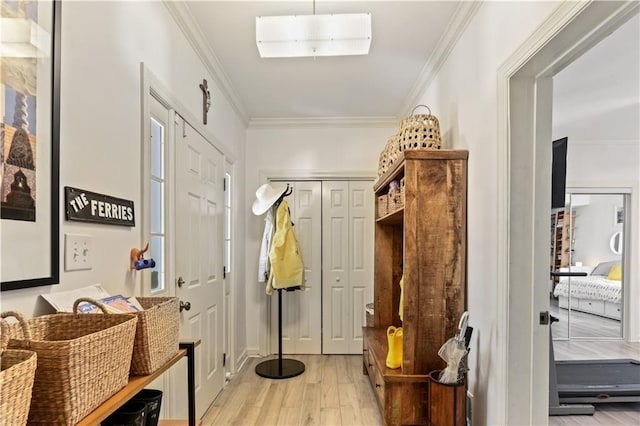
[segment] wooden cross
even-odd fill
[[[203,124],[207,125],[207,114],[211,105],[211,99],[210,92],[208,89],[208,84],[206,79],[203,79],[203,81],[199,86],[203,93]]]

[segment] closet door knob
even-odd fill
[[[340,277],[336,277],[335,281],[338,282],[340,282]]]
[[[186,302],[180,301],[179,308],[181,313],[184,310],[189,311],[191,308],[191,306],[190,302]]]

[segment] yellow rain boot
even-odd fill
[[[386,367],[393,369],[400,368],[402,365],[402,354],[403,348],[402,329],[401,327],[397,328],[393,326],[389,326],[387,330],[388,346],[388,352],[386,360]]]

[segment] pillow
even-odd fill
[[[618,263],[620,262],[618,261],[609,261],[607,262],[602,262],[597,265],[591,273],[591,275],[597,275],[606,276],[608,275],[611,268],[613,266]]]
[[[622,275],[622,269],[621,264],[618,263],[611,267],[611,268],[608,275],[607,274],[607,279],[610,280],[621,281]]]

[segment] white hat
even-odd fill
[[[280,197],[286,191],[286,187],[275,189],[267,183],[259,187],[256,191],[256,199],[253,203],[252,210],[255,215],[261,215],[267,211]]]

